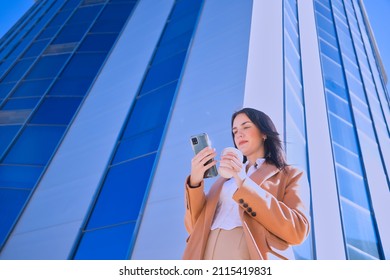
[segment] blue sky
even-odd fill
[[[390,0],[364,0],[367,12],[377,43],[387,74],[390,80],[390,34],[389,30],[390,26]],[[24,13],[26,11],[34,4],[34,0],[0,0],[0,37],[2,37]],[[390,83],[389,81],[387,87],[390,93]]]

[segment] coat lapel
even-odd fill
[[[216,209],[217,204],[219,200],[220,193],[223,185],[226,180],[225,178],[221,177],[212,185],[212,186],[207,196],[207,202],[205,211],[206,217],[211,217],[205,222],[209,223],[211,228],[212,218],[214,217],[214,213]]]
[[[260,186],[262,185],[264,181],[271,177],[280,171],[277,167],[271,164],[264,162],[260,167],[260,168],[253,173],[250,177],[254,182]]]

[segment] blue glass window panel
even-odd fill
[[[314,1],[315,11],[323,15],[328,18],[331,18],[332,14],[330,12],[330,2],[329,4],[327,0],[325,4],[325,1]]]
[[[287,2],[284,9],[284,18],[285,20],[284,25],[290,27],[286,27],[290,30],[294,32],[290,35],[295,34],[296,37],[298,34],[298,23],[297,18],[296,3],[289,3]]]
[[[294,97],[295,93],[290,93],[286,95],[288,110],[288,111],[301,134],[303,135],[305,134],[305,130],[304,123],[305,123],[304,116],[304,112],[302,104],[300,104],[296,97]]]
[[[18,81],[22,78],[33,63],[35,61],[31,58],[29,59],[27,59],[19,60],[13,67],[3,80],[2,82],[7,82]]]
[[[79,260],[116,260],[127,259],[130,244],[132,239],[135,226],[135,223],[128,223],[126,224],[119,225],[112,227],[92,231],[84,232],[74,259]]]
[[[335,34],[330,34],[323,29],[321,28],[317,28],[318,32],[320,38],[327,42],[331,45],[336,48],[338,47],[338,43],[336,39]]]
[[[34,115],[31,121],[32,124],[62,124],[64,125],[69,124],[79,106],[82,99],[81,97],[50,97],[46,98]]]
[[[360,72],[356,63],[358,62],[354,61],[350,61],[352,60],[346,58],[346,56],[342,56],[344,57],[343,61],[344,65],[344,67],[350,74],[351,75],[355,77],[356,79],[361,80]]]
[[[109,0],[110,3],[127,2],[133,2],[135,3],[139,0]]]
[[[50,39],[54,37],[54,36],[60,28],[62,26],[54,26],[52,27],[48,27],[43,30],[40,34],[37,39],[40,40],[46,39]]]
[[[151,91],[146,91],[145,92],[144,87],[139,94],[139,98],[140,97],[146,94],[153,93],[160,94],[169,93],[173,95],[176,89],[178,81],[176,80],[172,82],[159,88],[155,89],[154,89]]]
[[[191,13],[191,14],[184,16],[184,17],[172,19],[167,26],[164,32],[163,38],[162,38],[161,42],[163,43],[189,31],[192,31],[194,27],[198,14],[196,13]]]
[[[320,14],[327,18],[332,18],[332,16],[331,12],[329,8],[317,3],[315,5],[315,11]]]
[[[347,35],[345,32],[341,32],[338,28],[338,37],[340,42],[342,42],[341,49],[347,54],[354,56],[354,46],[352,45],[351,38],[349,32]]]
[[[372,256],[349,244],[347,244],[348,258],[350,260],[377,260],[378,258]]]
[[[86,6],[78,8],[67,22],[66,24],[69,25],[74,25],[82,23],[91,23],[95,18],[102,7],[102,5],[94,5],[90,6]]]
[[[20,54],[26,50],[26,49],[30,44],[33,38],[30,38],[33,36],[29,36],[24,38],[19,42],[19,44],[16,48],[12,50],[12,52],[7,58],[8,60],[12,60],[13,61],[17,59]]]
[[[22,124],[26,121],[30,114],[32,110],[30,109],[25,109],[23,110],[1,110],[0,113],[0,124]]]
[[[322,65],[326,79],[331,80],[340,85],[344,85],[345,83],[343,72],[340,64],[337,63],[332,60],[326,56],[323,55],[321,56],[322,60]]]
[[[75,77],[70,77],[72,78],[63,78],[57,79],[56,83],[53,86],[48,94],[50,96],[84,96],[86,93],[91,84],[94,77],[79,78]]]
[[[41,54],[48,44],[49,42],[49,40],[41,40],[32,44],[29,48],[24,54],[23,57],[35,57]]]
[[[106,56],[106,53],[80,53],[73,56],[71,60],[63,72],[61,77],[75,77],[79,78],[84,77],[94,77],[100,68]]]
[[[302,81],[301,74],[301,68],[292,69],[292,67],[290,64],[288,59],[284,61],[286,62],[285,72],[286,86],[286,91],[290,92],[295,93],[297,97],[301,102],[302,104],[302,88],[301,79]]]
[[[111,4],[107,5],[92,28],[90,33],[118,32],[121,30],[123,26],[130,14],[135,4],[136,3],[130,2],[129,3]]]
[[[158,63],[162,61],[171,56],[187,50],[191,38],[192,32],[187,32],[169,41],[165,41],[165,43],[160,45],[159,46],[153,60],[154,63]]]
[[[103,11],[99,17],[98,20],[107,21],[119,21],[124,22],[128,17],[130,12],[133,8],[135,6],[135,2],[123,2],[121,3],[115,3],[106,5],[105,9]]]
[[[171,20],[175,18],[178,18],[188,14],[189,13],[196,13],[199,9],[202,2],[203,1],[194,0],[191,0],[187,1],[177,1],[177,2],[171,15]]]
[[[1,189],[0,187],[0,214],[1,212],[0,219],[0,246],[2,246],[7,236],[10,229],[13,225],[27,199],[29,195],[30,191],[23,190]]]
[[[293,72],[299,81],[301,80],[300,77],[300,72],[301,66],[300,62],[299,49],[296,49],[294,46],[290,45],[287,42],[285,52],[287,60],[294,72]]]
[[[355,136],[353,127],[349,124],[346,123],[342,120],[338,118],[331,114],[329,114],[330,123],[333,141],[345,148],[356,154],[358,154],[356,138]]]
[[[46,79],[42,80],[26,80],[22,82],[14,92],[11,97],[39,97],[43,96],[47,89],[49,87],[53,80],[51,79]]]
[[[357,81],[351,77],[348,80],[348,84],[349,90],[353,92],[359,98],[363,104],[367,104],[366,96],[363,88],[363,84],[362,83]],[[358,76],[357,79],[360,80],[360,76]]]
[[[107,175],[87,226],[87,230],[130,221],[136,221],[139,216],[140,208],[143,202],[145,193],[150,177],[151,170],[155,159],[156,154],[152,154],[111,167]]]
[[[36,166],[18,165],[0,165],[0,187],[9,188],[32,189],[38,180],[43,170],[43,167]]]
[[[344,168],[337,164],[336,170],[339,189],[341,196],[345,197],[351,201],[359,205],[364,208],[369,209],[369,203],[366,190],[365,182],[362,176],[357,175],[352,173],[345,168]]]
[[[62,26],[68,18],[72,12],[72,10],[68,9],[67,10],[63,10],[56,14],[56,15],[51,21],[48,26],[49,27],[58,26]]]
[[[60,55],[55,55],[45,56],[41,57],[39,61],[36,63],[26,79],[39,79],[52,78],[56,77],[59,72],[62,68],[66,61],[69,57],[69,54],[62,54]]]
[[[18,98],[16,99],[9,99],[6,104],[2,107],[2,110],[14,110],[29,109],[33,109],[38,103],[40,99],[38,98]]]
[[[57,37],[54,41],[53,44],[61,44],[75,42],[79,42],[84,36],[88,30],[90,26],[90,23],[81,23],[79,24],[69,25],[65,25],[63,29],[62,29]]]
[[[357,62],[355,54],[355,47],[353,46],[351,40],[348,45],[347,43],[346,43],[342,45],[340,49],[342,50],[343,55],[347,57],[353,62],[356,64],[357,64]],[[342,38],[338,37],[342,40]]]
[[[326,98],[327,96],[328,110],[329,110],[335,114],[342,118],[346,121],[352,124],[352,118],[350,109],[348,104],[344,99],[337,97],[338,96],[332,93],[333,92],[326,91],[327,93]]]
[[[354,112],[356,112],[355,116],[356,114],[355,120],[358,125],[359,123],[359,131],[363,133],[374,141],[376,141],[375,136],[374,127],[373,129],[373,124],[369,115],[365,116],[364,116],[356,111]]]
[[[336,9],[338,13],[337,14],[341,16],[341,15],[344,16],[344,5],[340,2],[336,1],[332,1],[333,12],[334,10],[334,13]]]
[[[348,99],[348,95],[346,90],[344,86],[342,85],[337,84],[330,80],[325,80],[325,85],[328,90],[332,91],[332,93],[333,93],[347,101]]]
[[[6,149],[14,138],[21,127],[22,126],[11,125],[7,125],[9,126],[0,126],[0,158]],[[2,179],[1,172],[0,173],[0,180]]]
[[[11,150],[4,159],[4,163],[15,164],[46,165],[63,134],[66,127],[58,126],[27,126],[26,128],[16,142],[12,147]]]
[[[289,43],[290,44],[296,48],[298,48],[299,41],[297,32],[299,32],[290,25],[292,24],[287,24],[289,25],[285,25],[285,30],[284,28],[285,34],[285,44]],[[288,50],[287,46],[286,48],[285,46],[285,50]]]
[[[81,45],[78,50],[78,52],[107,52],[110,50],[118,35],[119,34],[114,34],[108,33],[110,34],[91,34],[87,36],[86,37]]]
[[[147,92],[167,84],[178,79],[180,75],[185,57],[186,53],[184,52],[165,60],[162,62],[157,64],[153,64],[149,70],[149,71],[142,87],[142,92]]]
[[[153,152],[157,151],[160,143],[162,134],[164,128],[165,127],[161,126],[157,128],[132,138],[121,141],[118,148],[112,164],[117,164],[121,162],[147,154]]]
[[[16,83],[14,82],[12,83],[0,83],[0,98],[3,98],[7,96],[11,91],[15,85]]]
[[[340,63],[340,58],[338,50],[321,40],[320,41],[320,46],[321,52],[330,58],[334,61]]]
[[[288,116],[286,124],[289,125],[287,130],[286,130],[288,138],[287,140],[286,149],[287,153],[287,157],[290,163],[294,165],[295,164],[304,167],[308,166],[307,165],[305,133],[304,131],[300,131],[297,127],[297,123],[294,122],[294,121],[289,114]]]
[[[347,244],[349,244],[360,250],[369,254],[374,257],[379,258],[378,246],[378,242],[376,234],[374,230],[374,226],[372,217],[369,211],[365,211],[353,206],[353,204],[348,203],[341,199],[341,204],[343,215],[344,230],[346,235]]]
[[[362,175],[362,170],[360,161],[358,155],[350,152],[350,151],[344,149],[337,145],[334,145],[334,153],[336,161],[336,162],[355,173],[359,175]]]
[[[145,132],[154,128],[165,124],[168,114],[170,110],[173,96],[174,93],[167,90],[163,92],[150,93],[138,99],[132,112],[130,120],[126,128],[123,138],[125,138],[136,135],[140,133]]]
[[[75,7],[79,5],[82,0],[68,0],[64,6],[63,5],[62,10],[69,10],[69,9],[71,10],[75,8]]]
[[[12,65],[14,61],[10,59],[6,60],[3,60],[1,64],[0,62],[0,77],[3,77],[4,75]],[[1,56],[1,51],[0,54]]]
[[[335,30],[334,28],[332,19],[318,13],[316,13],[317,15],[316,20],[317,18],[317,25],[323,29],[327,32],[332,35],[335,34]]]

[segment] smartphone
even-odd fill
[[[192,148],[195,154],[199,153],[202,150],[206,147],[211,147],[211,146],[208,135],[205,133],[195,135],[191,136],[191,140],[190,138]],[[215,165],[205,171],[204,178],[209,178],[214,177],[218,175],[218,171]],[[205,165],[213,161],[213,159],[210,159]]]

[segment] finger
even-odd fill
[[[220,167],[223,167],[228,169],[233,170],[233,167],[231,161],[227,161],[225,160],[220,162]]]
[[[193,158],[194,161],[198,161],[198,162],[202,160],[203,158],[212,153],[215,152],[214,150],[208,147],[205,148],[195,155]]]
[[[240,160],[237,155],[238,154],[232,153],[228,153],[224,155],[221,157],[225,157],[229,159],[236,159],[237,161],[241,161]]]
[[[229,154],[222,156],[223,161],[224,160],[230,160],[234,162],[237,166],[241,166],[242,164],[242,163],[239,158],[238,158],[236,154],[232,153],[233,154]]]
[[[194,159],[199,162],[206,157],[211,154],[215,154],[215,150],[209,147],[207,147],[202,150],[196,155],[195,155]]]
[[[216,165],[217,163],[217,161],[216,160],[212,160],[211,162],[206,164],[207,165],[202,166],[204,167],[202,168],[206,170]]]
[[[199,162],[199,163],[204,165],[205,164],[209,161],[214,159],[216,155],[216,154],[217,153],[213,152],[200,159]]]
[[[211,153],[215,152],[215,149],[214,149],[210,147],[206,147],[200,151],[197,155],[198,157],[202,158],[206,156]]]
[[[239,172],[241,170],[242,166],[242,165],[237,159],[233,159],[225,158],[224,159],[220,161],[220,166],[233,170],[235,172]]]

